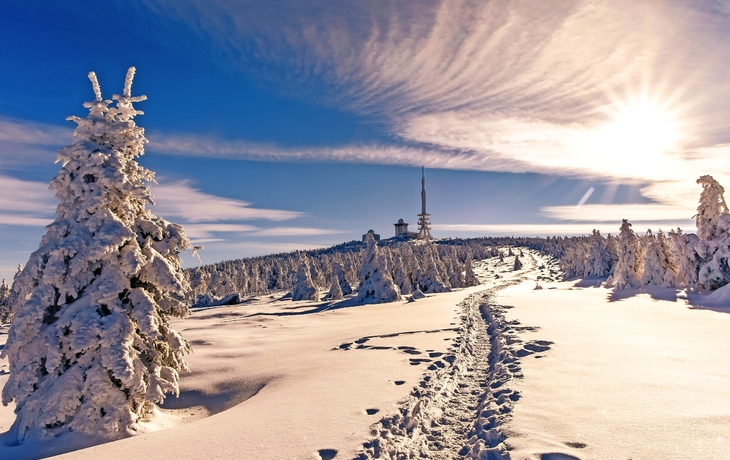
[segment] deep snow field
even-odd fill
[[[196,310],[190,317],[171,321],[195,349],[188,359],[192,373],[182,375],[180,398],[169,397],[160,412],[147,424],[145,434],[76,450],[97,440],[65,436],[11,447],[0,434],[0,459],[34,458],[68,452],[61,457],[98,459],[159,458],[330,459],[379,458],[498,458],[555,460],[576,459],[730,459],[730,310],[693,308],[676,290],[624,291],[620,297],[590,282],[559,282],[547,260],[532,251],[523,258],[524,269],[512,272],[513,258],[484,260],[475,268],[483,284],[410,302],[353,306],[351,300],[337,303],[281,300],[274,296],[250,299],[239,305]],[[0,407],[0,433],[6,432],[14,421],[13,406]],[[0,360],[0,387],[7,379],[7,360]],[[7,326],[0,329],[0,345],[6,341]]]

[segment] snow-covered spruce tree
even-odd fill
[[[9,322],[10,318],[10,305],[9,301],[10,293],[10,288],[7,283],[5,279],[2,279],[2,283],[0,285],[0,324]]]
[[[410,283],[410,287],[407,291],[408,294],[419,288],[418,283],[418,279],[420,278],[421,268],[419,263],[412,249],[411,244],[407,243],[403,243],[400,248],[402,257],[402,265],[404,273]]]
[[[450,252],[446,260],[447,269],[449,274],[449,284],[454,288],[458,288],[465,287],[465,283],[464,274],[461,268],[461,265],[458,259],[458,256],[455,248],[452,246]]]
[[[309,264],[306,256],[302,256],[297,274],[297,278],[292,293],[292,301],[307,300],[315,301],[319,300],[320,293],[318,288],[314,284],[311,278],[311,273]]]
[[[343,295],[349,295],[353,293],[352,285],[347,281],[346,274],[343,268],[338,262],[333,265],[333,275],[337,278]]]
[[[465,274],[464,279],[465,277],[464,285],[465,287],[476,286],[480,284],[480,283],[473,269],[473,260],[471,254],[469,254],[465,263]]]
[[[394,282],[399,288],[402,295],[408,295],[412,293],[413,287],[411,282],[406,271],[406,268],[401,254],[399,251],[394,254],[394,265],[395,265],[393,278]]]
[[[654,240],[650,243],[646,249],[644,259],[644,269],[641,280],[642,285],[656,285],[666,287],[672,287],[676,286],[677,269],[670,251],[665,236],[660,229]]]
[[[580,240],[572,240],[572,244],[569,245],[565,251],[564,255],[560,259],[560,266],[564,273],[566,278],[574,278],[583,276],[586,270],[586,262],[587,258],[586,251],[586,246],[584,242]]]
[[[521,270],[522,268],[522,264],[519,258],[519,256],[515,256],[513,268],[513,271]]]
[[[700,241],[696,234],[684,234],[681,229],[677,227],[677,231],[671,230],[668,233],[670,243],[670,252],[677,267],[677,275],[676,282],[677,286],[693,288],[697,286],[700,262],[700,258],[696,250]]]
[[[702,240],[712,240],[724,235],[717,227],[722,216],[728,215],[728,208],[724,198],[724,189],[711,175],[703,175],[696,182],[703,187],[700,198],[696,216],[697,236]]]
[[[401,295],[399,289],[394,283],[388,270],[387,264],[383,255],[379,252],[377,243],[371,234],[368,234],[365,241],[366,247],[361,269],[359,273],[360,277],[360,285],[358,289],[358,302],[363,303],[381,303],[392,302],[401,300]]]
[[[4,305],[0,306],[0,323],[7,323],[12,322],[14,316],[14,312],[17,306],[17,301],[19,297],[19,293],[15,291],[15,282],[22,271],[23,267],[22,264],[18,264],[16,271],[13,278],[13,282],[9,289],[4,301]]]
[[[342,290],[337,276],[333,276],[333,281],[328,293],[326,294],[325,299],[328,300],[341,300],[344,298]]]
[[[610,280],[610,284],[617,289],[636,288],[641,286],[641,278],[643,271],[643,254],[639,238],[631,228],[631,224],[625,219],[623,219],[618,239],[618,255],[619,257],[613,278]]]
[[[703,187],[696,216],[697,230],[697,235],[700,241],[694,246],[700,260],[698,272],[698,288],[713,290],[730,283],[730,216],[724,197],[724,188],[711,176],[705,175],[700,177],[696,182]]]
[[[422,262],[422,269],[419,273],[418,285],[418,289],[425,293],[431,293],[450,292],[450,290],[442,280],[431,250],[425,250]],[[426,245],[432,245],[433,243],[427,241]]]
[[[178,394],[178,371],[187,370],[184,354],[190,351],[188,343],[169,325],[168,317],[184,317],[189,309],[175,297],[183,295],[188,288],[180,266],[179,252],[192,247],[181,226],[154,216],[145,206],[153,203],[147,183],[153,180],[153,173],[141,167],[135,159],[144,153],[144,130],[135,125],[134,117],[142,113],[131,106],[146,96],[131,97],[134,68],[128,69],[123,94],[114,96],[115,106],[103,99],[94,72],[89,74],[97,99],[83,105],[91,110],[87,118],[68,117],[78,125],[74,134],[78,140],[58,153],[62,167],[50,186],[59,201],[56,217],[15,283],[19,302],[3,354],[9,358],[10,375],[2,393],[4,405],[16,401],[14,429],[20,442],[35,432],[45,433],[64,429],[109,437],[133,433],[138,425],[168,393]]]
[[[606,243],[598,230],[594,229],[588,241],[583,277],[586,278],[603,278],[609,275],[611,268],[612,261],[611,256],[606,249]]]

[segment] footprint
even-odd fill
[[[441,352],[431,352],[430,354],[429,352],[429,357],[434,358],[442,356],[444,354]]]
[[[340,347],[337,348],[345,350],[349,350],[352,345],[352,343],[347,342],[349,343],[344,343],[338,346]]]
[[[413,355],[418,355],[422,354],[421,352],[414,349],[403,349],[402,351],[405,353]]]
[[[369,408],[371,409],[366,409],[367,416],[368,415],[373,415],[379,412],[379,409],[375,408]]]
[[[331,460],[335,458],[338,452],[336,449],[320,449],[318,452],[319,455],[321,460]]]
[[[394,384],[398,386],[402,385],[406,382],[403,380],[397,380],[393,382],[395,383]]]
[[[533,352],[543,352],[548,350],[551,348],[548,346],[540,345],[536,343],[528,343],[524,345],[524,348]]]
[[[580,442],[566,442],[565,444],[570,447],[577,449],[582,449],[588,446],[587,445],[587,444]]]
[[[528,356],[534,353],[535,352],[525,349],[520,349],[514,354],[518,357],[523,357]]]
[[[368,341],[370,339],[368,338],[361,338],[357,340],[356,339],[355,343],[360,344],[362,344]]]

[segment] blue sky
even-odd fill
[[[703,173],[730,185],[730,1],[491,1],[306,2],[300,1],[151,0],[136,2],[28,2],[8,0],[0,17],[0,63],[0,276],[11,277],[16,265],[25,262],[54,216],[55,202],[46,185],[59,168],[54,162],[57,149],[72,142],[72,124],[64,120],[69,115],[85,116],[82,104],[94,96],[85,74],[96,71],[105,97],[121,91],[127,67],[138,68],[132,92],[149,96],[137,106],[146,113],[137,119],[150,141],[141,163],[157,172],[155,214],[184,224],[194,241],[204,245],[203,262],[327,245],[357,238],[369,228],[390,237],[398,217],[414,224],[419,210],[420,166],[425,164],[434,236],[581,234],[594,228],[616,232],[621,218],[631,218],[637,230],[682,226],[689,230],[699,188],[693,181]]]

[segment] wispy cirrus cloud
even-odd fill
[[[48,187],[47,183],[32,181],[26,181],[0,174],[0,225],[21,226],[44,226],[50,224],[53,220],[57,202]]]
[[[385,119],[399,144],[310,149],[286,149],[199,138],[155,140],[150,147],[171,153],[292,161],[347,161],[416,165],[442,168],[541,173],[648,184],[642,191],[660,205],[688,208],[698,197],[694,180],[701,174],[713,173],[722,180],[730,168],[728,157],[717,154],[730,139],[726,121],[730,116],[730,45],[730,34],[726,2],[636,2],[628,0],[512,1],[473,2],[458,0],[371,3],[345,0],[321,9],[286,1],[255,2],[147,0],[149,7],[163,18],[185,23],[214,48],[228,55],[230,62],[290,93],[327,92],[330,103]]]
[[[44,123],[34,122],[8,117],[0,116],[0,142],[8,142],[17,144],[38,145],[51,146],[55,147],[71,143],[73,139],[73,127],[63,127]]]
[[[331,235],[348,233],[344,231],[335,229],[328,229],[304,227],[273,227],[271,228],[261,229],[252,233],[252,235],[259,236],[277,237],[284,236],[308,236]]]
[[[254,220],[282,221],[302,217],[304,213],[292,211],[258,208],[252,207],[250,203],[240,200],[225,198],[205,193],[191,186],[185,181],[151,186],[156,202],[153,212],[172,218],[177,218],[190,223],[227,221]]]

